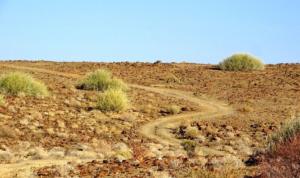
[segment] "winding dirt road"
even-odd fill
[[[170,89],[137,85],[135,84],[128,85],[133,88],[143,89],[144,90],[157,93],[166,96],[189,101],[196,104],[201,108],[201,112],[192,112],[185,114],[181,114],[165,117],[163,117],[145,124],[141,127],[139,131],[143,136],[165,145],[180,146],[180,140],[176,139],[170,131],[172,128],[176,128],[183,122],[188,122],[201,119],[212,118],[220,117],[226,115],[230,114],[234,111],[225,104],[220,102],[205,98],[201,98],[195,97],[192,93],[188,92]],[[35,167],[35,168],[53,165],[61,165],[66,164],[69,160],[32,160],[18,163],[10,164],[0,164],[0,176],[3,177],[22,177],[23,174],[19,174],[30,170]],[[0,66],[18,70],[25,70],[29,71],[45,73],[70,78],[77,79],[83,77],[80,75],[61,72],[38,68],[22,66],[18,66],[7,64],[0,63]],[[210,150],[209,148],[202,148],[210,152],[214,153],[214,150]]]
[[[221,117],[222,116],[232,114],[233,110],[229,107],[223,103],[209,99],[205,98],[199,98],[195,97],[192,93],[188,92],[170,89],[162,88],[149,87],[145,86],[130,84],[131,87],[137,88],[167,96],[189,101],[199,106],[202,111],[198,112],[191,112],[186,114],[182,114],[165,117],[152,121],[146,124],[141,127],[140,132],[143,136],[153,139],[160,143],[167,145],[171,145],[176,146],[180,145],[181,141],[175,138],[173,134],[169,131],[174,128],[178,128],[182,122],[186,122],[185,123],[201,119]]]

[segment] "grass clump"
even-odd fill
[[[298,135],[300,134],[300,118],[296,118],[296,119],[291,120],[283,125],[283,126],[280,130],[269,137],[268,143],[268,147],[270,151],[272,151],[276,150],[277,145],[283,144],[290,141]]]
[[[196,138],[198,136],[199,132],[198,128],[194,127],[187,127],[186,130],[185,135],[190,138]]]
[[[3,106],[5,104],[5,100],[3,95],[0,94],[0,106]]]
[[[235,54],[227,58],[220,63],[219,62],[219,67],[221,70],[234,71],[247,71],[258,70],[262,70],[264,69],[264,65],[261,61],[261,60],[255,57],[248,54]]]
[[[97,104],[97,108],[104,112],[114,111],[115,112],[119,112],[125,110],[127,107],[128,109],[129,102],[127,96],[125,92],[119,89],[107,89],[98,99]]]
[[[180,83],[180,79],[173,74],[171,73],[169,74],[168,74],[164,80],[168,83]]]
[[[3,93],[13,95],[18,95],[23,94],[27,96],[33,96],[37,97],[44,96],[48,96],[48,92],[47,88],[43,83],[38,81],[32,77],[28,74],[23,73],[19,72],[11,72],[0,77],[0,91]]]
[[[77,88],[79,89],[90,90],[104,91],[108,89],[113,88],[117,89],[126,90],[127,88],[126,84],[121,80],[119,79],[113,78],[111,72],[107,70],[101,69],[100,69],[88,74],[80,81],[76,87]]]
[[[178,106],[176,105],[172,105],[166,108],[166,109],[168,113],[173,114],[178,114],[181,110],[182,109]]]
[[[191,140],[185,140],[185,141],[181,143],[181,144],[185,151],[187,151],[187,152],[189,156],[193,156],[195,153],[196,146],[196,142]]]

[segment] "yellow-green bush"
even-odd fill
[[[261,61],[261,60],[255,57],[248,54],[235,54],[227,58],[220,63],[219,62],[219,67],[221,70],[236,71],[247,71],[258,70],[262,70],[264,69],[264,65]]]
[[[78,83],[76,87],[80,89],[89,90],[105,91],[106,90],[112,88],[117,88],[123,90],[127,89],[127,87],[125,83],[121,80],[119,79],[113,78],[111,72],[107,70],[100,69],[88,74]]]
[[[97,103],[97,108],[104,112],[112,111],[117,112],[125,110],[127,107],[128,109],[129,102],[127,96],[125,92],[119,89],[109,89],[99,96]]]
[[[0,91],[3,93],[11,95],[16,95],[23,94],[29,96],[46,96],[49,94],[47,88],[42,82],[38,81],[32,77],[28,74],[23,73],[19,72],[11,72],[0,77]]]

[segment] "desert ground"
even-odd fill
[[[255,176],[259,174],[259,166],[253,158],[255,154],[263,153],[266,148],[269,135],[277,131],[285,121],[300,116],[300,64],[286,64],[266,65],[265,70],[244,72],[222,71],[211,65],[184,63],[144,63],[136,62],[102,63],[82,62],[14,61],[0,62],[0,74],[15,71],[26,72],[47,85],[50,95],[46,97],[35,98],[28,96],[5,96],[6,104],[0,107],[0,177],[146,177],[234,177]],[[96,108],[95,104],[99,91],[93,91],[77,89],[76,84],[84,75],[98,69],[106,69],[111,71],[113,75],[123,80],[129,86],[128,95],[130,106],[126,111],[118,112],[102,112]],[[180,110],[172,114],[171,106],[177,106]]]

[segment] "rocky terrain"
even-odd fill
[[[11,71],[23,71],[31,74],[36,78],[46,83],[50,93],[49,97],[34,98],[26,96],[5,96],[6,103],[0,109],[0,177],[161,177],[194,177],[217,176],[239,177],[255,175],[257,167],[251,163],[251,156],[264,151],[268,136],[279,129],[284,121],[295,117],[300,110],[300,64],[286,64],[268,65],[264,71],[244,72],[226,72],[215,69],[213,65],[206,65],[182,63],[175,64],[151,63],[66,63],[39,61],[35,62],[12,61],[0,63],[1,74]],[[118,113],[104,113],[95,108],[96,99],[98,92],[75,89],[75,85],[82,76],[99,68],[108,69],[116,76],[128,83],[130,88],[128,92],[131,105],[128,110]],[[170,107],[175,105],[181,109],[173,114]]]

